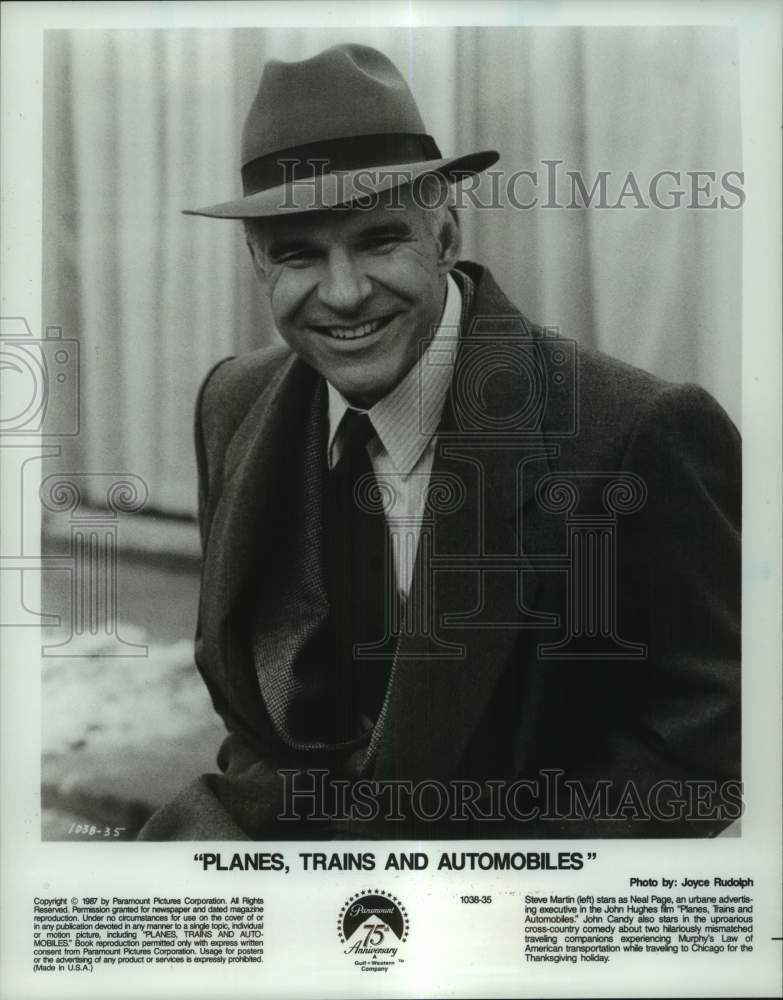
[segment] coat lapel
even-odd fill
[[[538,581],[522,546],[522,522],[538,477],[547,471],[555,450],[544,442],[540,418],[514,424],[509,417],[526,411],[527,402],[519,393],[528,383],[518,377],[487,382],[495,388],[483,403],[490,408],[489,429],[475,425],[458,395],[471,380],[471,371],[494,366],[510,345],[536,353],[536,345],[523,319],[493,286],[482,292],[481,285],[466,327],[442,424],[439,430],[427,508],[406,615],[407,630],[402,635],[385,705],[373,735],[374,778],[447,779],[461,763],[471,738],[486,711],[501,674],[509,668],[525,670],[525,663],[514,664],[524,632],[550,620],[533,610]],[[511,372],[517,367],[513,352],[505,357]],[[491,321],[488,331],[480,322],[487,316]]]
[[[228,663],[231,634],[230,617],[237,613],[251,616],[245,627],[253,639],[255,661],[265,704],[279,735],[285,736],[285,714],[295,687],[292,666],[297,654],[327,618],[329,609],[323,570],[321,504],[326,425],[325,401],[318,376],[308,367],[293,357],[274,375],[234,435],[226,455],[224,487],[211,524],[204,562],[204,578],[210,581],[211,602],[201,609],[203,632],[214,644],[208,653],[226,675],[225,682],[236,688],[236,662]]]
[[[281,491],[288,492],[297,487],[296,461],[292,459],[292,446],[299,442],[299,458],[307,450],[304,435],[315,389],[316,374],[292,357],[275,374],[250,410],[232,439],[226,454],[224,486],[211,523],[205,555],[204,574],[210,581],[212,591],[222,598],[205,611],[212,626],[220,626],[246,585],[249,574],[258,572],[259,564],[279,534],[278,523],[282,505]]]

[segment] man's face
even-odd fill
[[[459,233],[455,222],[448,215],[441,232],[433,232],[433,220],[405,194],[401,199],[403,209],[380,205],[369,210],[346,209],[316,212],[265,222],[261,236],[264,254],[254,253],[260,278],[267,293],[278,331],[291,348],[354,403],[368,408],[394,388],[418,360],[421,344],[429,341],[441,316],[445,292],[445,277],[459,255]]]

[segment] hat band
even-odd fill
[[[251,161],[242,168],[243,189],[246,196],[283,185],[310,179],[326,173],[383,167],[440,159],[442,155],[434,139],[429,134],[403,133],[381,133],[321,141],[287,148]]]

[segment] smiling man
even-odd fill
[[[299,63],[268,63],[243,133],[243,197],[195,213],[243,222],[256,271],[283,345],[225,360],[207,376],[197,402],[196,435],[204,558],[196,662],[229,733],[217,757],[221,773],[203,776],[148,821],[143,839],[271,839],[351,837],[695,836],[713,834],[739,815],[739,438],[718,404],[696,386],[676,386],[532,327],[480,265],[460,260],[460,230],[447,202],[450,186],[496,162],[493,150],[445,159],[426,131],[409,89],[390,60],[371,48],[343,44]]]
[[[420,202],[429,196],[441,207],[429,209],[417,203],[409,186],[396,194],[394,206],[381,203],[365,210],[310,212],[290,219],[245,223],[254,264],[262,286],[269,299],[277,329],[289,346],[349,401],[367,409],[392,391],[413,367],[425,349],[443,314],[448,275],[458,260],[460,248],[459,228],[439,197],[438,185],[418,184]]]

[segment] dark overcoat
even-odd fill
[[[320,736],[319,719],[332,710],[332,670],[320,639],[330,617],[324,566],[323,496],[327,424],[325,381],[288,349],[275,347],[228,359],[212,370],[199,395],[196,419],[203,567],[196,661],[229,734],[219,754],[220,774],[204,775],[152,818],[141,834],[146,839],[269,839],[418,836],[675,836],[712,834],[737,812],[715,810],[715,801],[736,804],[740,767],[740,445],[738,433],[717,402],[695,385],[676,385],[531,327],[483,268],[461,262],[455,275],[470,291],[455,372],[439,433],[416,572],[384,707],[372,731],[337,745]],[[436,819],[328,819],[320,803],[309,820],[277,819],[291,807],[291,788],[323,787],[323,771],[329,779],[409,782]],[[474,818],[487,804],[486,787],[494,782],[497,792],[516,781],[513,814],[490,821]],[[448,821],[438,814],[438,786],[474,798],[473,819]]]

